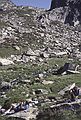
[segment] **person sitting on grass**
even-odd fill
[[[14,112],[18,112],[23,110],[27,110],[29,107],[29,102],[27,101],[25,102],[21,102],[17,105],[14,107],[12,104],[10,111],[14,110]]]

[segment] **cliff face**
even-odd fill
[[[81,0],[52,0],[50,9],[52,10],[53,9],[66,6],[73,7],[77,7],[78,8],[81,3]],[[80,9],[81,9],[81,8],[80,7]]]
[[[56,8],[58,9],[58,8],[62,7],[62,8],[64,11],[64,16],[65,20],[64,18],[64,23],[69,23],[69,25],[73,26],[77,23],[80,23],[81,25],[81,0],[52,0],[50,10],[52,10]]]
[[[50,10],[61,7],[64,7],[66,4],[67,0],[52,0]]]

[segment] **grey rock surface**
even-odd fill
[[[50,10],[52,10],[56,8],[57,8],[60,13],[64,16],[64,23],[67,24],[67,23],[72,26],[76,25],[81,23],[81,6],[80,8],[81,4],[81,0],[52,0]],[[61,8],[59,11],[58,7],[59,8],[62,7],[62,11]]]

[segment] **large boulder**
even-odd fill
[[[0,58],[0,65],[3,66],[10,65],[14,64],[14,62],[5,58]]]
[[[68,74],[75,74],[79,73],[77,70],[77,69],[79,66],[80,65],[76,65],[71,63],[65,63],[64,66],[60,67],[54,74],[58,75],[63,74],[61,75]]]
[[[5,82],[3,81],[1,85],[1,90],[4,91],[9,90],[11,87],[11,83]]]

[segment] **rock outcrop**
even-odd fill
[[[81,24],[81,0],[52,0],[50,10],[52,10],[56,8],[58,9],[58,8],[62,7],[64,17],[64,21],[65,25],[67,23],[69,23],[69,25],[74,26],[78,24]],[[61,10],[60,13],[62,12]]]
[[[50,10],[57,8],[66,6],[66,4],[67,0],[52,0]]]

